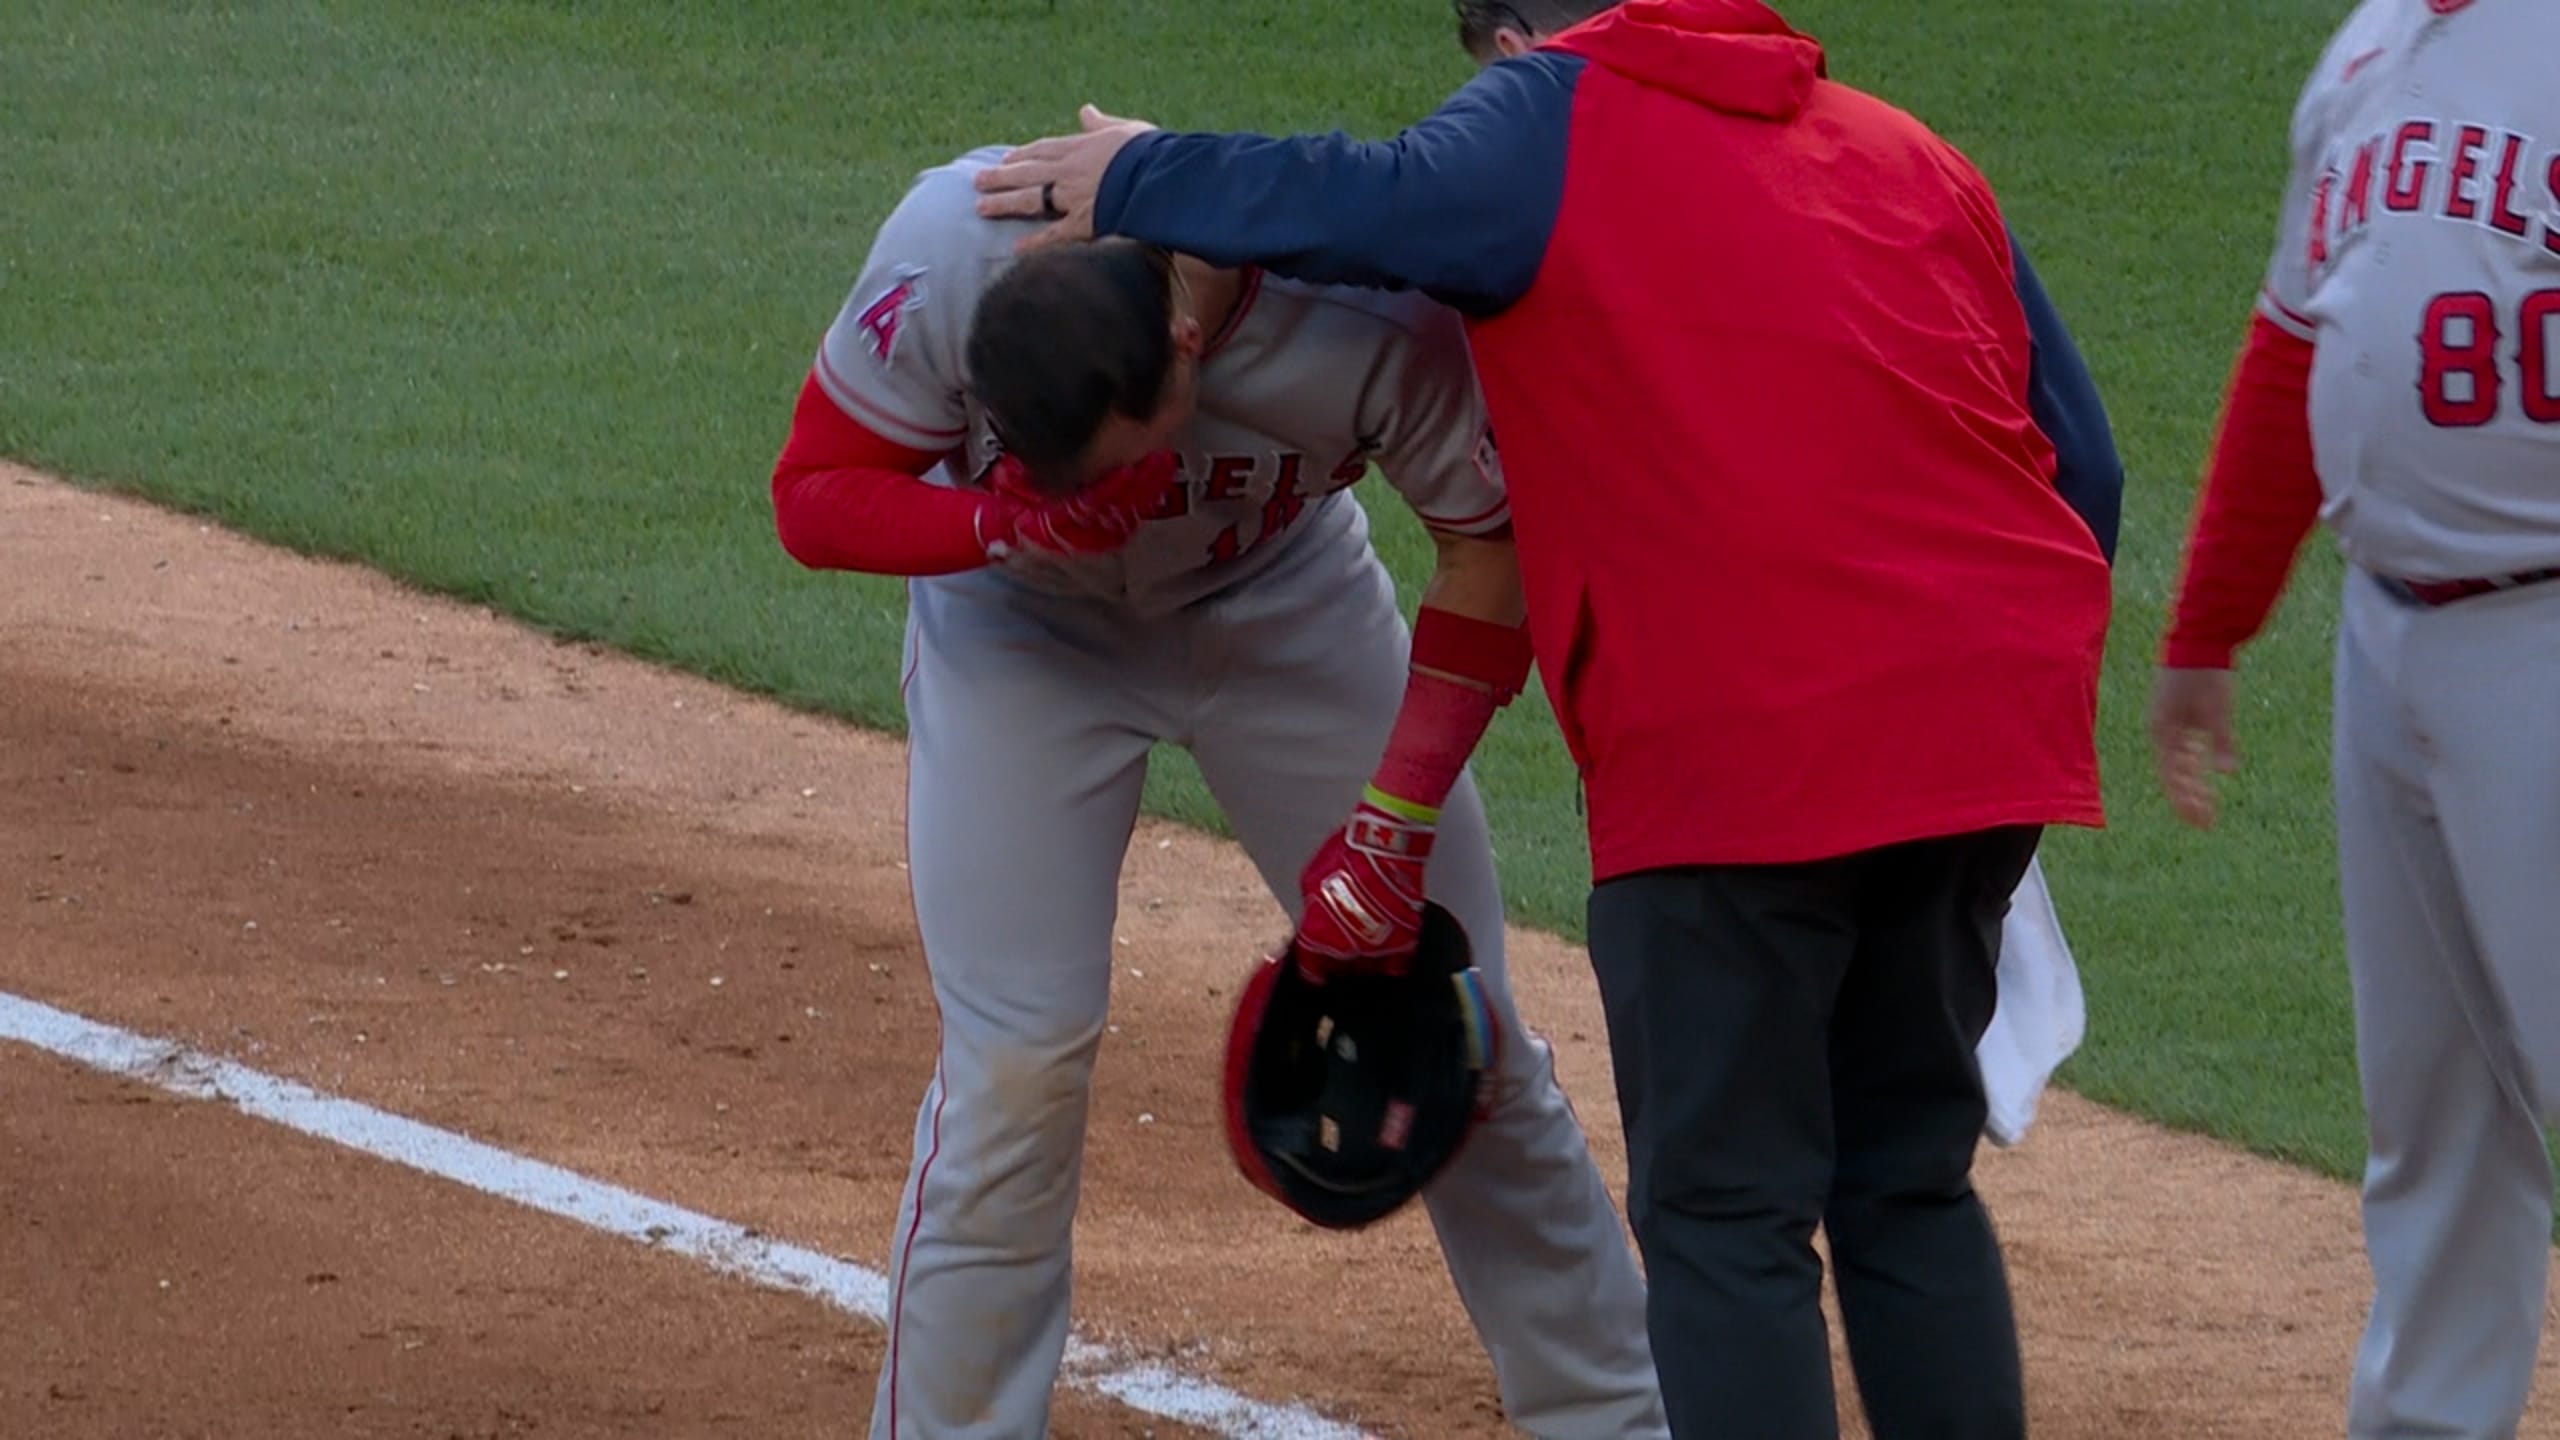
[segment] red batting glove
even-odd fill
[[[1017,460],[1010,456],[1000,459],[990,477],[990,493],[977,518],[977,534],[990,559],[1001,562],[1026,551],[1053,558],[1085,557],[1115,551],[1130,539],[1178,478],[1178,461],[1172,451],[1164,451],[1114,471],[1070,497],[1048,497],[1031,488]]]
[[[1387,798],[1373,789],[1342,828],[1326,841],[1302,872],[1300,885],[1304,908],[1293,945],[1311,976],[1364,967],[1399,973],[1417,948],[1422,922],[1425,865],[1432,846],[1437,812],[1402,806],[1429,818],[1402,816],[1380,803]]]

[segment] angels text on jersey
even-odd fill
[[[2517,247],[2520,270],[2535,262],[2553,262],[2550,284],[2509,299],[2475,289],[2446,290],[2426,303],[2416,339],[2421,355],[2420,408],[2428,422],[2443,428],[2477,428],[2511,412],[2537,424],[2560,424],[2560,141],[2454,116],[2409,115],[2334,146],[2312,193],[2304,261],[2315,282],[2385,223],[2473,226]]]

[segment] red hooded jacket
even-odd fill
[[[1463,310],[1508,477],[1540,671],[1588,795],[1594,879],[1662,866],[1801,861],[2000,825],[2102,822],[2093,730],[2120,472],[2095,393],[1975,167],[1909,115],[1825,77],[1821,49],[1753,0],[1632,0],[1483,75],[1393,142],[1152,134],[1127,146],[1105,180],[1096,225],[1227,263],[1255,262],[1307,278],[1423,288]]]

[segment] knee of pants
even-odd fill
[[[1903,1190],[1841,1189],[1834,1193],[1824,1211],[1823,1224],[1837,1246],[1855,1248],[1869,1236],[1896,1233],[1898,1228],[1923,1217],[1958,1212],[1972,1202],[1973,1191],[1968,1181],[1952,1185],[1939,1185]]]
[[[1640,1179],[1631,1173],[1627,1199],[1630,1223],[1642,1225],[1646,1216],[1712,1223],[1744,1230],[1765,1228],[1774,1234],[1812,1228],[1822,1217],[1827,1199],[1822,1168],[1813,1157],[1777,1167],[1768,1173],[1734,1174],[1698,1156],[1683,1153],[1648,1156]]]
[[[1848,1206],[1954,1200],[1971,1193],[1972,1162],[1987,1110],[1977,1107],[1958,1115],[1933,1119],[1929,1126],[1890,1131],[1854,1145],[1843,1138],[1834,1161],[1828,1204],[1833,1211]]]
[[[1045,1246],[1071,1222],[1086,1123],[1096,1042],[1039,1045],[1012,1040],[945,1050],[940,1095],[929,1124],[925,1194],[948,1238],[974,1238],[990,1244]]]

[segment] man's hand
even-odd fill
[[[1054,222],[1016,242],[1016,251],[1025,252],[1047,245],[1093,237],[1094,208],[1103,178],[1122,147],[1139,134],[1158,128],[1148,122],[1111,116],[1088,104],[1078,112],[1082,134],[1041,139],[1011,150],[1002,161],[976,174],[978,214],[992,218],[1032,218]]]
[[[1372,799],[1364,799],[1345,826],[1328,839],[1302,872],[1300,884],[1304,908],[1294,943],[1301,961],[1314,977],[1361,967],[1399,971],[1418,946],[1424,902],[1424,873],[1435,830],[1430,823],[1397,815]]]
[[[2228,775],[2240,767],[2232,726],[2233,676],[2226,670],[2163,668],[2158,671],[2147,722],[2161,785],[2180,820],[2197,829],[2211,829],[2217,814],[2217,801],[2208,771]]]
[[[1017,557],[1067,559],[1115,552],[1130,539],[1178,479],[1178,457],[1169,449],[1114,471],[1087,488],[1069,497],[1043,497],[1028,484],[1017,461],[1008,456],[998,462],[990,478],[990,492],[978,520],[978,535],[990,559],[1001,564]]]

